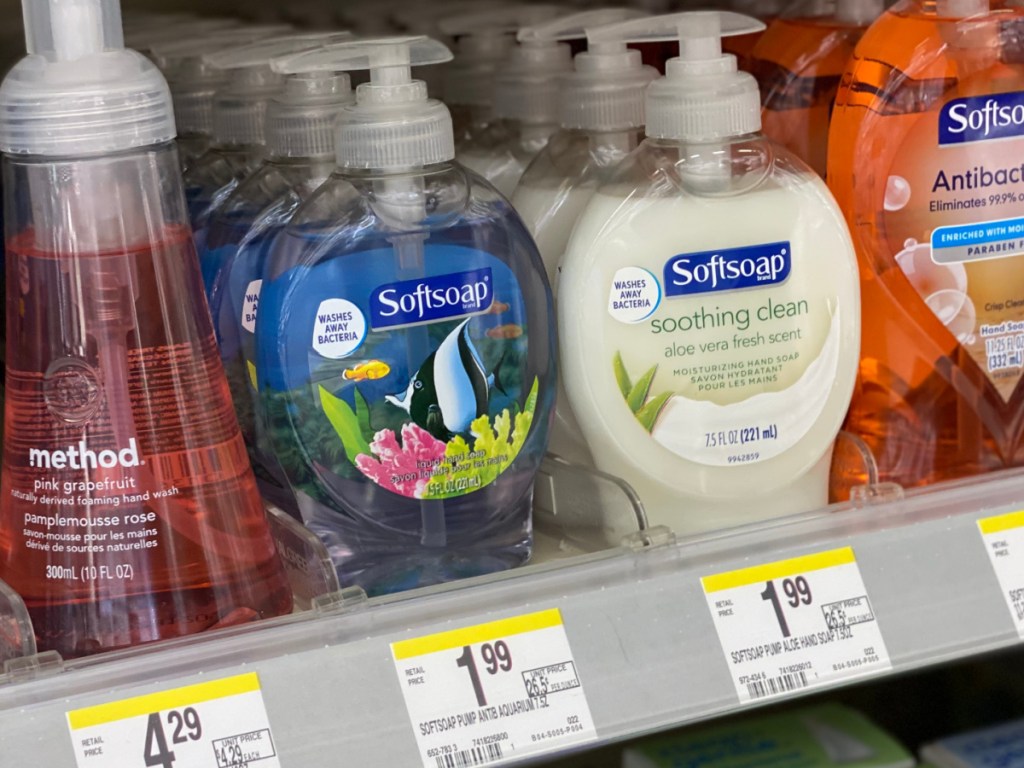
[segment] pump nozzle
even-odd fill
[[[345,32],[308,33],[269,38],[244,45],[206,54],[202,61],[215,68],[229,71],[229,81],[216,93],[213,112],[214,123],[213,136],[218,145],[261,145],[265,143],[265,114],[268,100],[278,93],[283,84],[281,76],[271,68],[271,59],[317,48],[324,45],[352,39],[351,33]]]
[[[455,156],[450,113],[443,104],[428,97],[425,83],[412,78],[411,68],[443,63],[453,59],[450,50],[438,41],[422,36],[404,36],[367,39],[329,45],[282,59],[275,63],[276,70],[285,74],[363,70],[370,70],[370,82],[359,85],[356,91],[356,104],[341,108],[337,125],[337,158],[339,167],[382,170],[416,167],[450,160]]]
[[[515,46],[514,34],[522,27],[540,23],[563,13],[564,9],[551,5],[525,5],[513,4],[482,11],[443,17],[437,25],[443,36],[457,38],[455,61],[446,69],[443,90],[445,102],[451,105],[487,107],[492,104],[494,96],[494,76]]]
[[[680,41],[680,56],[666,62],[666,76],[652,83],[647,92],[647,136],[695,142],[711,141],[758,132],[761,126],[759,91],[756,80],[748,74],[738,71],[736,57],[722,52],[721,41],[723,37],[755,33],[763,30],[765,25],[753,18],[729,12],[695,11],[637,19],[588,30],[588,40],[594,44]]]
[[[626,130],[644,126],[644,95],[647,85],[658,76],[657,70],[643,65],[640,52],[628,49],[624,41],[607,41],[589,44],[588,50],[575,56],[575,71],[562,77],[559,95],[559,121],[562,127],[598,131]],[[573,40],[588,37],[588,29],[648,17],[644,11],[621,8],[604,8],[573,14],[521,29],[517,38],[523,43]]]

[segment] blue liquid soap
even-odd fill
[[[337,171],[302,207],[275,242],[263,285],[256,329],[258,378],[267,439],[297,496],[304,522],[326,542],[343,582],[379,594],[507,569],[526,562],[532,549],[532,486],[546,448],[555,395],[555,350],[551,293],[537,249],[517,214],[491,186],[454,163],[450,116],[444,106],[423,96],[403,106],[415,111],[417,135],[431,140],[395,144],[421,161],[400,171],[353,169],[378,146],[364,129],[373,110],[360,103],[366,88],[390,87],[372,83],[357,90],[357,105],[341,110]],[[409,46],[412,63],[439,63],[448,50],[424,38],[402,43],[353,43],[325,48],[320,55],[336,69],[373,59],[378,49]],[[346,115],[357,115],[350,133]]]
[[[295,499],[275,457],[258,444],[257,406],[258,388],[255,360],[255,325],[267,255],[274,239],[302,203],[326,180],[334,167],[334,124],[339,108],[353,99],[348,76],[331,73],[300,73],[288,79],[281,94],[269,102],[265,124],[268,159],[234,189],[225,202],[214,211],[208,225],[200,263],[223,361],[231,389],[234,405],[264,499],[298,518],[299,514]]]

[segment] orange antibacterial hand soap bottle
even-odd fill
[[[861,39],[838,92],[829,142],[828,181],[850,224],[860,264],[864,311],[860,375],[846,428],[865,442],[875,467],[840,463],[833,467],[834,498],[861,477],[916,486],[1024,464],[1024,120],[1024,8],[1012,0],[900,0]]]
[[[785,13],[771,23],[755,45],[751,55],[750,71],[758,80],[762,95],[763,113],[763,132],[771,139],[784,146],[806,162],[824,178],[826,171],[829,126],[835,97],[843,74],[856,44],[867,28],[885,9],[885,0],[806,0],[786,9]]]
[[[6,229],[7,392],[0,503],[0,576],[22,596],[31,616],[40,648],[72,657],[174,637],[291,611],[291,595],[269,529],[231,403],[205,300],[184,202],[169,91],[163,78],[147,58],[123,48],[118,0],[23,0],[29,55],[13,68],[0,86],[0,125]]]

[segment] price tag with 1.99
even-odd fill
[[[852,549],[844,548],[706,577],[701,581],[739,699],[745,703],[890,669],[891,663]]]
[[[507,759],[553,751],[596,738],[593,722],[559,611],[550,610],[391,644],[392,654],[424,767],[429,768],[459,768],[492,764]]]

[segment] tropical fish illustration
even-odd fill
[[[510,309],[510,305],[501,301],[494,299],[486,314],[500,315],[506,312]]]
[[[385,362],[378,360],[372,360],[351,367],[343,372],[343,379],[357,382],[380,379],[386,376],[390,373],[390,366]]]
[[[522,326],[514,324],[506,324],[486,330],[486,334],[489,338],[496,339],[515,339],[521,337],[524,333]]]
[[[475,419],[488,413],[490,393],[493,389],[504,390],[496,373],[486,374],[480,355],[470,339],[467,319],[454,329],[441,343],[437,350],[428,357],[413,376],[404,393],[384,396],[386,401],[408,413],[412,421],[440,440],[446,441],[456,434],[466,432]]]

